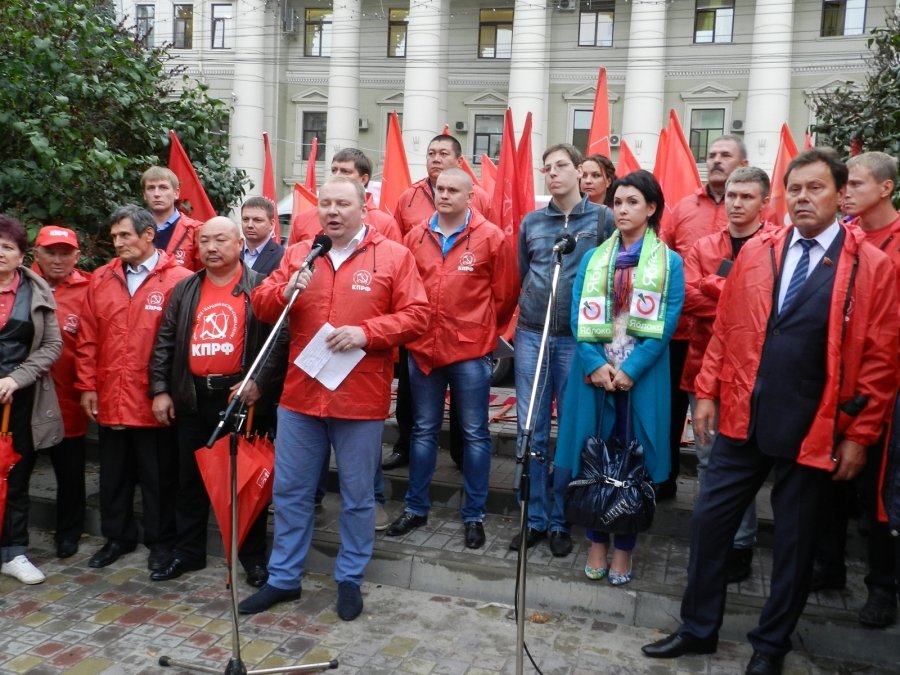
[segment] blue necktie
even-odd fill
[[[801,256],[791,278],[786,294],[782,303],[781,312],[784,312],[791,304],[806,280],[809,267],[810,257],[810,251],[816,241],[812,239],[800,239],[799,243],[803,249]]]

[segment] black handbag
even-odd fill
[[[581,453],[581,468],[575,479],[569,483],[565,491],[564,506],[566,521],[611,534],[635,534],[648,530],[652,524],[656,506],[655,495],[644,462],[643,448],[636,439],[631,438],[630,429],[626,429],[625,436],[616,436],[605,442],[597,434],[587,439]],[[628,395],[628,428],[631,422],[630,393]]]

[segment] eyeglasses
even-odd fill
[[[541,169],[541,173],[545,175],[552,172],[559,173],[569,168],[575,166],[570,162],[561,161],[554,164],[544,165]]]

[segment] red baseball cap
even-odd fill
[[[57,244],[64,244],[70,246],[78,250],[79,246],[76,233],[70,229],[55,225],[51,225],[41,228],[34,242],[34,246],[51,246]]]

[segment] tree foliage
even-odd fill
[[[104,0],[2,0],[0,8],[0,211],[17,215],[32,228],[47,223],[64,223],[81,231],[89,254],[92,243],[106,237],[103,231],[107,217],[116,206],[129,202],[142,203],[139,182],[141,172],[152,164],[167,164],[169,145],[167,131],[174,128],[192,160],[216,210],[226,211],[240,199],[248,180],[244,172],[230,167],[228,138],[229,110],[223,102],[208,96],[207,87],[183,75],[181,69],[172,66],[166,49],[146,48],[122,25],[115,23]]]
[[[863,85],[847,82],[828,92],[815,95],[810,104],[819,122],[811,128],[828,138],[831,146],[845,154],[878,150],[894,156],[900,156],[900,18],[892,13],[887,16],[885,25],[874,29],[867,43],[871,53],[867,60],[869,68]]]

